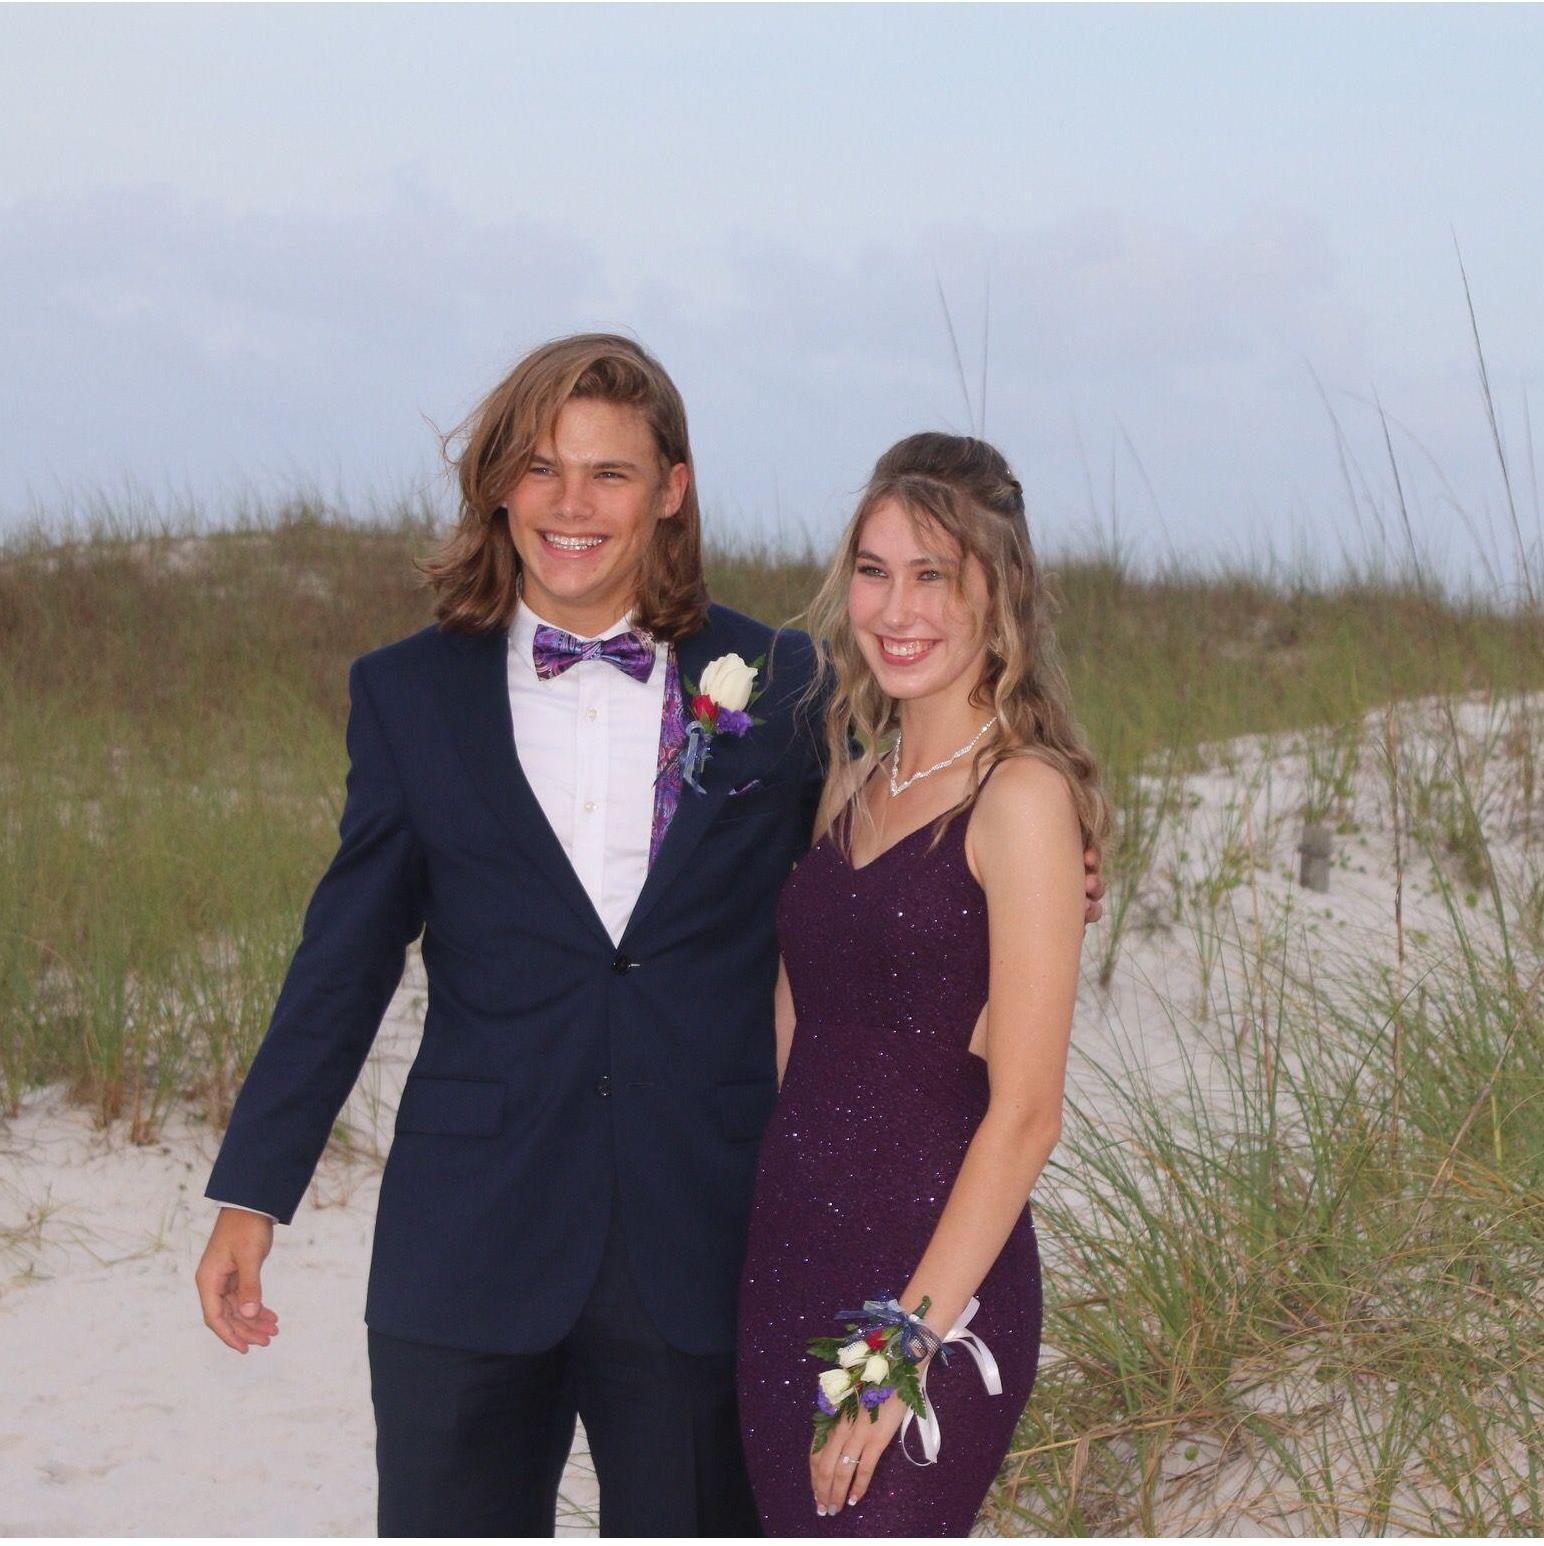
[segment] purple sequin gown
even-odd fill
[[[1000,1467],[1036,1378],[1042,1317],[1041,1274],[1031,1208],[1027,1206],[977,1293],[981,1305],[971,1325],[998,1361],[1004,1391],[988,1396],[974,1362],[962,1347],[930,1367],[927,1385],[943,1434],[936,1465],[913,1465],[894,1440],[884,1451],[864,1500],[829,1517],[817,1516],[808,1474],[818,1363],[806,1353],[810,1337],[841,1333],[836,1311],[903,1291],[930,1240],[988,1099],[987,1064],[966,1049],[988,992],[989,947],[985,895],[967,866],[963,840],[969,813],[956,818],[931,853],[931,822],[855,872],[829,838],[822,839],[793,871],[778,904],[778,933],[796,1008],[796,1032],[782,1090],[762,1141],[739,1310],[738,1387],[744,1449],[765,1532],[777,1536],[965,1536]],[[912,1427],[906,1449],[920,1458],[920,1434]]]

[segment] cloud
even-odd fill
[[[936,293],[935,272],[946,283],[973,396],[977,393],[985,280],[991,288],[987,429],[1021,469],[1044,530],[1067,537],[1087,526],[1085,479],[1151,527],[1153,507],[1124,439],[1129,436],[1181,546],[1273,534],[1294,509],[1329,533],[1345,516],[1329,431],[1308,372],[1310,361],[1364,432],[1371,419],[1344,394],[1377,379],[1382,327],[1338,268],[1332,231],[1302,210],[1264,207],[1213,231],[1096,208],[1037,227],[944,226],[876,232],[856,251],[815,256],[791,244],[727,232],[717,248],[682,254],[639,237],[606,248],[572,237],[559,224],[497,215],[471,221],[418,182],[398,182],[388,203],[366,216],[243,212],[159,186],[17,202],[0,217],[0,350],[9,364],[0,392],[0,512],[60,488],[167,480],[193,489],[306,476],[343,492],[432,485],[436,446],[424,417],[446,428],[533,342],[580,327],[625,327],[657,351],[686,392],[705,495],[729,519],[774,514],[829,535],[881,449],[917,427],[969,427]],[[1442,337],[1384,397],[1437,416],[1454,399],[1452,341]],[[1483,481],[1479,437],[1440,424],[1437,452]]]
[[[0,388],[8,477],[33,483],[111,481],[128,469],[154,482],[167,472],[192,478],[314,468],[368,481],[372,467],[388,477],[424,460],[404,453],[407,435],[427,443],[420,413],[458,414],[510,351],[593,306],[600,270],[592,254],[539,227],[514,223],[484,232],[426,196],[397,202],[372,216],[340,219],[230,212],[218,204],[160,188],[13,204],[0,224],[0,284],[12,302],[0,318],[0,349],[13,365]],[[3,492],[14,503],[20,490],[14,481]]]

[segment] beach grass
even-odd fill
[[[1544,1262],[1544,871],[1538,863],[1540,720],[1525,696],[1544,687],[1544,615],[1534,602],[1444,591],[1420,564],[1315,574],[1276,567],[1137,567],[1111,550],[1048,556],[1068,677],[1119,819],[1107,859],[1110,910],[1085,947],[1106,987],[1135,943],[1165,928],[1192,990],[1164,1008],[1214,1054],[1174,1099],[1158,1100],[1132,1064],[1110,1067],[1096,1109],[1073,1102],[1036,1216],[1056,1245],[1039,1384],[983,1523],[1006,1534],[1144,1533],[1194,1494],[1198,1534],[1252,1520],[1262,1533],[1540,1534],[1544,1344],[1537,1294]],[[429,511],[407,507],[365,520],[302,499],[213,521],[95,510],[69,535],[38,528],[0,546],[0,1114],[41,1085],[61,1082],[127,1142],[152,1143],[171,1109],[190,1104],[219,1126],[264,1029],[341,812],[347,665],[358,654],[424,626],[433,614],[409,562],[437,537]],[[1256,813],[1273,746],[1291,742],[1302,764],[1301,795],[1272,819],[1350,829],[1369,780],[1390,804],[1393,872],[1419,869],[1440,891],[1442,926],[1408,931],[1391,911],[1392,966],[1298,950],[1291,920],[1249,903],[1264,841]],[[818,555],[745,542],[710,555],[714,597],[774,624],[797,614],[819,577]],[[1194,778],[1234,778],[1237,806],[1221,827],[1189,833]],[[1231,768],[1217,761],[1239,737],[1259,738],[1264,758]],[[1525,854],[1522,870],[1494,858],[1499,834]],[[1437,715],[1437,731],[1417,735],[1405,709]],[[1478,734],[1458,722],[1477,699],[1486,709]]]
[[[1188,803],[1165,770],[1151,774],[1153,825],[1168,823],[1184,894],[1191,971],[1201,990],[1194,1001],[1161,1000],[1188,1058],[1177,1094],[1155,1100],[1137,1037],[1113,1037],[1114,1057],[1089,1069],[1095,1093],[1072,1100],[1036,1222],[1057,1253],[1039,1382],[985,1519],[996,1534],[1538,1535],[1544,1513],[1544,940],[1537,901],[1542,880],[1532,768],[1544,740],[1544,697],[1399,706],[1298,739],[1303,801],[1277,820],[1332,819],[1354,832],[1366,793],[1336,770],[1363,763],[1382,777],[1393,884],[1378,950],[1302,933],[1297,894],[1273,909],[1255,889],[1269,836],[1228,810],[1201,840],[1185,826]],[[1287,760],[1266,737],[1255,766],[1236,769],[1237,812],[1260,812],[1258,772]],[[1429,924],[1404,927],[1417,870]]]

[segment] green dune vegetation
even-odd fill
[[[1412,562],[1317,575],[1280,566],[1140,569],[1109,549],[1051,558],[1060,642],[1080,714],[1103,765],[1120,826],[1107,857],[1109,910],[1084,947],[1090,1003],[1118,990],[1129,961],[1178,963],[1184,996],[1152,983],[1152,1011],[1216,1053],[1210,1072],[1161,1097],[1129,1068],[1105,1063],[1099,1100],[1078,1094],[1035,1208],[1047,1259],[1045,1349],[1037,1388],[988,1513],[1001,1534],[1154,1534],[1190,1499],[1189,1533],[1540,1535],[1544,1524],[1544,871],[1539,858],[1544,799],[1544,613],[1528,586],[1459,596]],[[341,813],[348,661],[431,620],[411,562],[436,535],[423,510],[364,521],[303,501],[220,524],[97,516],[69,538],[35,529],[0,550],[0,1111],[14,1116],[33,1090],[62,1083],[125,1143],[152,1143],[174,1106],[222,1123],[268,1016]],[[1384,802],[1386,957],[1303,953],[1293,926],[1258,906],[1260,834],[1242,819],[1205,847],[1180,837],[1199,777],[1251,787],[1279,745],[1305,770],[1284,820],[1317,819],[1348,841],[1362,825],[1361,790]],[[791,618],[813,591],[819,556],[745,546],[712,554],[714,597],[771,622]],[[1265,750],[1253,764],[1236,752],[1242,736]]]

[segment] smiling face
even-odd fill
[[[660,520],[673,518],[682,506],[690,476],[685,462],[666,467],[644,414],[632,406],[582,397],[565,403],[548,433],[538,437],[529,467],[504,500],[511,537],[523,566],[523,596],[534,612],[555,625],[583,637],[597,636],[633,606],[645,556]]]
[[[896,699],[918,699],[955,688],[967,692],[979,681],[985,651],[976,617],[986,617],[990,597],[986,572],[973,554],[962,560],[958,541],[932,525],[916,523],[896,499],[886,499],[877,504],[861,525],[848,595],[848,618],[859,647],[882,691]],[[963,598],[956,594],[956,581],[962,582]]]

